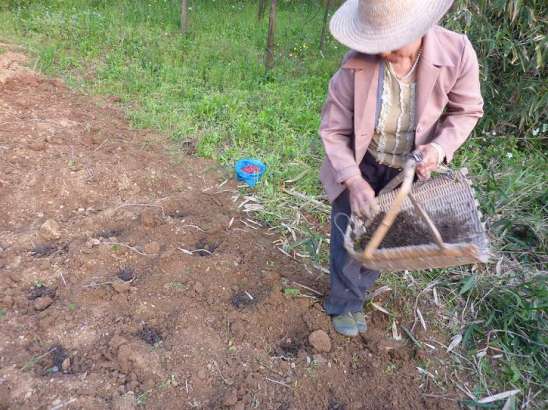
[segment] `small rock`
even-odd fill
[[[223,405],[229,407],[235,406],[238,401],[237,392],[235,389],[231,389],[227,391],[223,397]]]
[[[70,370],[71,362],[70,358],[67,357],[67,358],[63,360],[62,364],[61,368],[62,367],[63,372],[68,372]]]
[[[95,238],[90,238],[86,243],[86,245],[88,248],[92,248],[101,244],[101,241],[99,239]]]
[[[194,289],[195,293],[199,295],[203,293],[205,289],[203,284],[200,282],[196,282],[194,286]]]
[[[144,246],[144,252],[148,254],[159,254],[161,248],[159,243],[155,241],[149,243]]]
[[[46,148],[46,144],[43,142],[35,142],[28,144],[28,148],[34,151],[44,151]]]
[[[36,299],[35,298],[34,305],[34,309],[37,311],[42,311],[46,309],[53,303],[53,299],[51,297],[47,296],[43,296]]]
[[[156,215],[154,211],[150,209],[145,209],[141,214],[141,223],[146,227],[155,227],[157,224],[157,219]]]
[[[40,235],[47,241],[51,241],[59,239],[61,237],[60,226],[56,221],[52,219],[48,219],[47,221],[43,223],[39,230]]]
[[[41,330],[45,331],[46,330],[50,328],[54,323],[56,319],[57,319],[55,315],[48,315],[41,318],[40,319],[38,324]]]
[[[325,331],[321,330],[316,330],[309,335],[308,340],[311,346],[319,352],[329,352],[331,349],[331,341],[329,337]]]
[[[116,281],[112,283],[112,286],[115,291],[119,293],[124,293],[129,291],[131,284],[130,282]]]

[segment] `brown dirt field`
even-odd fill
[[[241,221],[248,217],[236,206],[244,200],[233,181],[219,187],[230,175],[211,162],[174,152],[166,138],[148,130],[132,130],[113,99],[100,100],[74,93],[57,80],[45,78],[24,67],[25,56],[11,50],[0,55],[0,337],[0,409],[220,409],[456,409],[453,401],[435,399],[427,394],[444,394],[416,369],[429,358],[405,341],[393,341],[387,316],[377,311],[368,313],[372,329],[366,336],[348,339],[334,333],[318,299],[285,297],[283,281],[297,281],[324,292],[328,281],[324,274],[310,275],[299,262],[280,254],[272,243],[275,238],[265,229],[251,229]],[[322,328],[331,338],[331,351],[318,355],[308,342],[308,334]]]

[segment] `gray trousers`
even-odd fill
[[[347,189],[332,203],[331,220],[330,255],[330,291],[323,305],[328,315],[338,315],[350,312],[357,312],[362,310],[368,291],[373,285],[379,276],[379,272],[367,269],[349,255],[344,246],[344,237],[351,211]],[[368,181],[377,194],[392,178],[398,174],[399,170],[378,163],[368,152],[360,165],[360,169],[364,178]]]

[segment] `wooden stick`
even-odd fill
[[[368,260],[372,258],[372,256],[384,238],[387,232],[392,225],[401,208],[401,206],[411,189],[415,172],[416,161],[410,158],[407,162],[403,171],[404,176],[404,180],[401,188],[398,192],[394,200],[390,209],[389,209],[380,225],[374,233],[363,253],[364,259]]]
[[[430,217],[422,206],[413,196],[414,195],[409,194],[408,196],[410,200],[416,209],[423,220],[429,228],[434,240],[441,249],[445,249],[445,245],[441,236],[441,235]]]
[[[377,261],[388,260],[395,260],[405,258],[430,257],[436,256],[455,257],[461,257],[465,256],[478,259],[478,250],[476,245],[463,243],[461,244],[446,244],[445,248],[441,249],[436,245],[420,245],[402,248],[388,248],[382,249],[374,253],[374,258],[364,259]]]
[[[285,387],[291,389],[292,387],[287,384],[286,383],[274,380],[267,377],[265,377],[266,380],[271,382]]]

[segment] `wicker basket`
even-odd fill
[[[426,181],[413,182],[417,160],[409,159],[400,175],[401,187],[398,191],[392,190],[399,183],[391,182],[379,195],[377,199],[381,212],[385,213],[383,220],[373,232],[367,232],[368,228],[366,224],[353,218],[348,225],[345,235],[345,247],[350,254],[368,268],[381,271],[421,270],[431,268],[445,268],[453,266],[487,262],[489,254],[489,244],[470,182],[463,171],[437,175]],[[397,216],[401,212],[413,212],[417,217],[413,223],[420,224],[424,230],[430,232],[431,243],[419,245],[378,248],[382,242]],[[459,221],[460,236],[449,243],[444,241],[437,227],[447,223],[449,214],[451,221]],[[368,233],[372,233],[365,249],[357,250],[355,244],[357,239]]]

